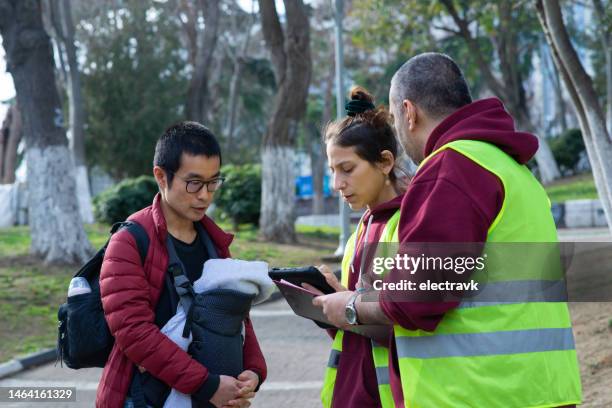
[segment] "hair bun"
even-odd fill
[[[357,115],[365,112],[369,110],[374,110],[375,106],[373,102],[373,98],[364,88],[357,86],[353,86],[350,91],[350,100],[345,105],[345,110],[347,115],[353,117]]]

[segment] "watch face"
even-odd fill
[[[356,312],[354,308],[354,307],[347,306],[345,309],[345,313],[346,319],[349,324],[356,324]]]

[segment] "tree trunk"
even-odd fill
[[[316,215],[324,214],[325,210],[324,191],[324,177],[325,173],[324,169],[325,163],[325,145],[321,142],[320,133],[320,127],[313,123],[309,123],[307,131],[311,136],[311,147],[310,156],[311,160],[312,194],[312,213]]]
[[[605,54],[605,63],[606,81],[607,108],[607,118],[606,118],[608,134],[612,136],[612,44],[608,44],[608,48],[604,50]]]
[[[72,18],[71,6],[69,0],[61,0],[61,16],[64,42],[69,70],[67,75],[70,120],[70,131],[71,135],[70,144],[71,149],[74,154],[76,167],[85,166],[84,123],[85,117],[81,85],[80,73],[78,67],[74,34],[74,24]]]
[[[66,91],[68,97],[69,123],[68,140],[75,164],[76,170],[75,176],[76,180],[77,197],[79,201],[79,208],[82,219],[85,223],[93,223],[94,219],[91,195],[85,157],[84,128],[85,117],[81,87],[80,74],[77,62],[74,29],[71,6],[69,0],[45,0],[43,4],[43,21],[46,25],[48,31],[52,36],[58,52],[58,58],[60,62],[60,75],[56,76],[60,97]]]
[[[306,109],[306,100],[311,72],[310,39],[310,30],[307,12],[302,0],[285,0],[286,18],[286,32],[284,33],[276,10],[274,0],[259,0],[259,5],[264,39],[273,63],[277,91],[272,112],[262,144],[262,196],[260,226],[262,236],[266,239],[277,242],[295,242],[295,177],[294,170],[295,142],[298,124]]]
[[[27,148],[26,154],[28,181],[28,209],[32,242],[30,250],[34,255],[42,257],[46,263],[74,263],[86,261],[92,251],[79,214],[75,191],[74,169],[62,121],[62,113],[54,79],[54,62],[50,40],[43,27],[40,1],[0,0],[0,31],[6,53],[7,69],[12,75],[22,116]]]
[[[69,145],[72,152],[76,168],[76,184],[80,213],[84,222],[89,223],[94,222],[92,203],[85,154],[85,137],[84,130],[85,116],[80,74],[78,67],[74,34],[75,32],[71,8],[69,0],[61,0],[60,9],[63,44],[66,53],[68,65],[67,86],[69,106],[69,122],[70,130]]]
[[[225,108],[224,99],[222,96],[224,94],[222,77],[226,63],[226,56],[224,53],[218,52],[211,58],[211,67],[209,71],[207,93],[206,100],[208,101],[205,110],[203,122],[213,129],[223,129],[224,121],[220,119]]]
[[[249,16],[249,26],[240,28],[241,31],[246,30],[245,39],[241,49],[234,57],[234,63],[232,76],[230,81],[230,85],[227,120],[225,128],[226,144],[226,151],[231,150],[236,122],[238,121],[239,107],[239,92],[243,69],[248,53],[251,35],[251,31],[255,15],[253,12],[253,16]],[[237,35],[238,31],[238,27],[234,27],[234,35]],[[234,22],[237,18],[236,15]]]
[[[12,118],[12,107],[9,107],[3,120],[2,125],[0,129],[0,184],[2,184],[4,179],[5,155],[6,146],[9,137]]]
[[[231,80],[230,81],[230,85],[227,120],[225,128],[226,144],[226,151],[231,150],[236,123],[238,119],[239,108],[238,99],[238,92],[242,75],[242,72],[244,61],[241,56],[237,56],[235,61]]]
[[[568,129],[567,118],[566,119],[567,114],[566,103],[563,94],[563,90],[561,82],[558,71],[552,67],[551,71],[551,77],[552,81],[555,91],[555,98],[557,110],[556,118],[558,122],[562,132],[564,132]]]
[[[312,200],[312,214],[319,215],[325,214],[324,180],[325,173],[324,170],[325,159],[324,158],[325,154],[321,148],[322,144],[320,141],[314,141],[311,153],[311,167],[313,191]]]
[[[324,183],[326,156],[326,146],[322,141],[319,129],[315,126],[311,158],[311,163],[313,182],[313,213],[318,215],[325,213]],[[333,88],[335,75],[334,50],[332,47],[330,55],[329,71],[326,80],[324,93],[324,102],[322,118],[322,125],[325,126],[331,121],[333,110]]]
[[[59,65],[58,75],[55,76],[57,90],[60,100],[60,105],[64,107],[64,93],[67,89],[68,73],[68,69],[66,61],[64,45],[65,41],[61,18],[61,8],[60,1],[52,0],[42,0],[42,13],[43,25],[46,31],[53,39],[52,44],[56,48]]]
[[[193,59],[195,63],[188,89],[187,102],[187,119],[202,122],[206,120],[207,105],[209,101],[208,94],[208,87],[210,68],[217,41],[220,10],[218,1],[214,0],[193,0],[197,2],[196,10],[201,9],[204,17],[205,25],[203,30],[197,27],[197,19],[193,22],[196,24],[197,36],[196,56]]]
[[[599,26],[597,30],[602,45],[602,49],[605,59],[605,67],[604,65],[606,81],[606,113],[607,132],[612,138],[612,28],[607,17],[606,9],[601,0],[593,0],[593,4],[595,9],[595,15]]]
[[[602,203],[609,228],[612,228],[612,144],[605,125],[604,115],[600,105],[591,79],[585,70],[571,42],[564,23],[559,3],[553,0],[536,0],[537,13],[548,43],[551,48],[554,61],[570,95],[579,121],[600,199]]]
[[[20,113],[18,104],[11,105],[11,122],[8,131],[8,137],[6,141],[4,153],[4,163],[2,184],[11,184],[15,182],[15,173],[17,165],[17,154],[18,146],[23,134],[21,114]]]
[[[280,146],[267,145],[262,147],[262,200],[260,220],[260,232],[265,239],[277,242],[286,243],[295,242],[296,238],[294,225],[295,219],[295,148],[288,146]]]

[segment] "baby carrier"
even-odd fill
[[[172,285],[170,277],[171,276],[182,307],[186,314],[186,318],[182,336],[187,340],[191,333],[192,339],[188,349],[189,354],[208,369],[211,373],[236,377],[243,371],[244,320],[248,315],[255,295],[228,289],[213,289],[197,294],[185,273],[185,268],[177,254],[170,236],[168,236],[166,244],[169,256],[168,271],[166,278],[166,285]],[[146,372],[141,374],[137,371],[130,391],[136,407],[144,406],[144,397],[156,407],[161,407],[170,392],[170,387]],[[218,254],[209,236],[200,223],[195,223],[199,238],[206,249],[210,259],[218,258]],[[174,310],[179,305],[173,305]],[[142,386],[142,395],[139,391]]]

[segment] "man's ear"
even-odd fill
[[[415,104],[411,101],[406,99],[402,102],[404,109],[405,120],[408,122],[408,130],[413,131],[416,126],[418,114],[417,113],[417,108]]]
[[[160,189],[165,189],[167,186],[167,180],[165,171],[160,167],[158,166],[154,166],[153,172],[157,183]]]

